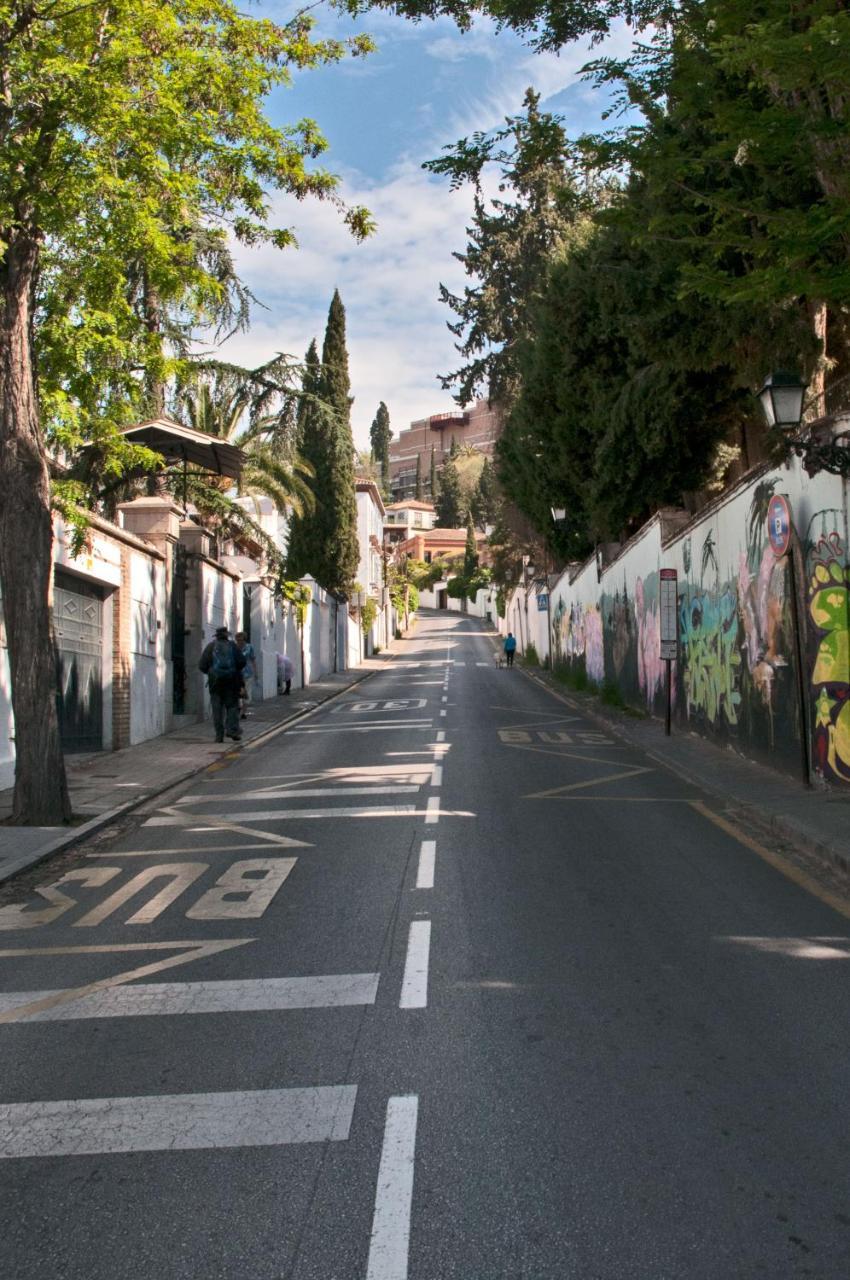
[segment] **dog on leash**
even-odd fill
[[[493,656],[495,665],[499,668],[504,667],[505,663],[504,657],[502,651],[496,651]]]

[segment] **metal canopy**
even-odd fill
[[[167,418],[158,418],[122,430],[122,435],[134,443],[146,446],[163,455],[167,462],[179,462],[196,466],[206,471],[239,480],[244,464],[244,455],[241,449],[215,437],[183,426]]]

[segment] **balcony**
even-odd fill
[[[429,419],[430,430],[441,431],[447,428],[457,428],[466,426],[469,421],[469,416],[468,412],[450,411],[441,414],[431,415]]]

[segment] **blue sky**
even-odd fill
[[[546,109],[562,114],[571,135],[597,126],[605,101],[577,76],[581,65],[601,51],[577,44],[557,56],[535,54],[515,37],[481,20],[465,35],[446,19],[418,24],[374,11],[354,24],[321,6],[315,10],[321,34],[371,33],[379,47],[375,54],[297,75],[291,89],[276,91],[268,112],[278,125],[311,116],[331,143],[321,163],[340,177],[343,199],[369,206],[378,221],[377,233],[357,246],[330,205],[278,200],[277,216],[299,237],[298,250],[238,249],[240,270],[260,302],[249,334],[235,336],[224,348],[228,358],[255,365],[280,350],[301,358],[313,335],[321,340],[332,291],[337,286],[346,305],[356,443],[363,448],[379,400],[387,401],[394,432],[416,418],[451,407],[450,395],[440,389],[436,375],[456,366],[457,357],[446,324],[452,313],[437,300],[440,281],[457,290],[465,278],[451,251],[463,249],[471,200],[468,192],[449,193],[447,182],[423,172],[421,163],[438,155],[442,147],[476,130],[490,131],[520,109],[526,87],[535,86]],[[622,28],[602,48],[624,52],[630,40]],[[281,7],[267,2],[260,7],[280,19]]]

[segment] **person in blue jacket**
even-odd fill
[[[513,665],[517,642],[513,634],[509,632],[504,642],[504,649],[507,666],[510,667]]]

